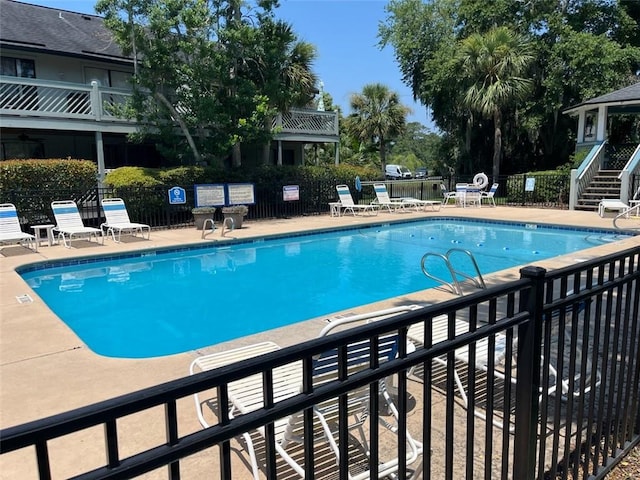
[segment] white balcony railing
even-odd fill
[[[283,133],[293,133],[315,135],[326,135],[339,136],[338,123],[338,117],[337,112],[327,112],[310,109],[291,109],[287,113],[279,114],[274,120],[273,127],[279,127]]]
[[[6,76],[0,76],[0,116],[43,117],[54,119],[133,123],[123,115],[119,107],[123,106],[132,93],[127,90],[103,87],[94,82],[90,85]],[[278,127],[280,133],[290,134],[320,136],[339,136],[337,112],[324,112],[311,109],[292,109],[288,112],[275,116],[272,127]]]
[[[84,119],[94,121],[108,120],[113,121],[126,121],[127,119],[118,115],[118,105],[124,105],[132,93],[126,90],[101,87],[95,82],[90,85],[85,85],[34,79],[0,76],[0,115],[12,115],[74,119]]]

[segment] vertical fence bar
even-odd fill
[[[46,440],[42,440],[35,444],[37,464],[38,466],[39,480],[51,480],[51,472],[50,465],[47,442]]]
[[[106,453],[108,466],[111,468],[113,468],[119,465],[118,440],[116,421],[114,418],[113,420],[109,420],[104,424],[105,430]]]
[[[172,446],[177,444],[179,440],[176,400],[172,400],[165,404],[165,416],[166,430],[167,444]],[[180,480],[180,465],[179,461],[175,461],[169,464],[169,480]]]
[[[217,395],[219,407],[220,425],[225,426],[230,425],[229,410],[229,398],[228,385],[224,384],[217,387]],[[220,461],[220,478],[227,479],[232,478],[231,455],[231,451],[230,440],[221,442],[219,445]]]
[[[538,416],[538,393],[540,381],[540,367],[542,316],[542,307],[544,300],[544,281],[546,270],[539,267],[528,266],[520,270],[521,277],[531,280],[531,289],[523,292],[521,300],[531,316],[529,321],[520,325],[518,329],[517,374],[515,420],[514,453],[514,478],[525,480],[534,478],[536,462],[536,440]]]

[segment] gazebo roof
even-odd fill
[[[640,113],[640,82],[629,86],[585,101],[579,104],[571,106],[562,112],[570,115],[575,114],[582,110],[591,110],[603,105],[608,107],[608,113]]]

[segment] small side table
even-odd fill
[[[329,202],[330,209],[330,213],[332,217],[339,217],[341,212],[340,213],[341,207],[341,202]]]
[[[41,225],[32,225],[31,227],[34,231],[34,233],[38,247],[40,247],[41,243],[41,238],[40,231],[46,231],[47,238],[49,246],[53,246],[55,243],[53,231],[55,225],[51,224],[43,224]]]

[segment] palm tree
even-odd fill
[[[348,133],[365,144],[375,145],[380,154],[381,168],[384,175],[386,164],[386,148],[388,143],[402,133],[406,126],[406,117],[412,110],[401,104],[397,93],[389,90],[387,86],[377,83],[365,85],[361,94],[352,94],[350,101],[350,107],[353,112],[347,124]]]
[[[257,65],[255,82],[261,87],[262,92],[268,99],[268,105],[272,111],[285,112],[292,107],[302,107],[308,105],[313,98],[316,91],[315,86],[318,79],[311,69],[312,64],[316,57],[316,50],[312,44],[298,40],[290,25],[282,21],[266,21],[261,27],[263,39],[260,55],[256,60]],[[266,140],[263,150],[263,163],[268,163],[270,152],[270,140]],[[269,113],[265,119],[265,129],[270,135],[273,116]]]
[[[499,174],[502,148],[502,111],[521,101],[529,94],[532,84],[531,80],[523,76],[534,58],[530,44],[521,36],[516,34],[506,27],[497,27],[484,34],[474,34],[461,41],[457,60],[464,79],[469,85],[464,94],[463,103],[472,111],[494,120],[493,178],[495,182]]]

